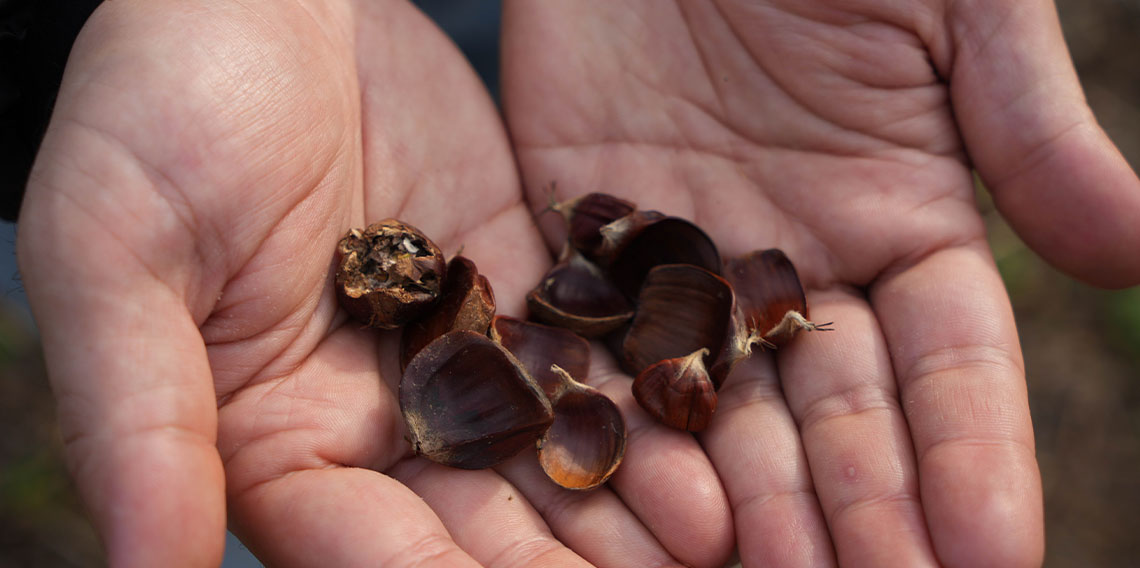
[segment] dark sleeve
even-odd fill
[[[0,219],[16,220],[31,166],[49,119],[69,52],[78,32],[101,0],[0,0]]]

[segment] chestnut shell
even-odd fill
[[[553,422],[553,412],[550,402],[537,384],[507,350],[484,335],[464,330],[456,330],[442,335],[419,352],[409,364],[399,385],[400,407],[408,429],[409,439],[416,453],[441,464],[466,469],[489,468],[536,444]]]
[[[552,371],[563,379],[552,398],[555,420],[540,442],[538,457],[541,466],[549,478],[562,487],[577,490],[592,489],[606,482],[618,468],[624,457],[627,435],[624,420],[616,404],[598,390],[575,380],[566,372],[554,364]]]
[[[531,318],[553,326],[565,328],[585,337],[599,337],[621,327],[632,317],[633,309],[625,297],[606,277],[596,265],[572,249],[568,249],[559,263],[552,267],[537,286],[527,294],[528,310]]]
[[[677,217],[666,217],[650,223],[625,240],[614,256],[608,268],[611,282],[629,298],[637,297],[643,283],[650,270],[656,266],[672,264],[688,264],[700,267],[719,275],[721,271],[721,260],[716,246],[704,231],[690,221]]]
[[[656,266],[649,271],[639,297],[638,308],[622,342],[619,357],[623,367],[631,375],[636,376],[649,366],[662,360],[683,357],[704,348],[715,356],[721,350],[730,329],[730,320],[734,306],[732,289],[724,279],[703,268],[685,264]]]
[[[567,223],[568,243],[588,258],[595,259],[600,255],[603,243],[602,227],[630,214],[636,209],[635,203],[604,193],[590,193],[557,205],[553,208],[563,213]]]
[[[447,332],[460,329],[486,334],[496,310],[496,302],[492,288],[487,278],[479,273],[474,262],[464,256],[456,256],[448,263],[440,300],[434,309],[424,316],[407,324],[402,332],[400,358],[401,369],[405,368],[412,358],[430,342]]]
[[[687,356],[663,360],[648,367],[638,375],[632,386],[632,392],[639,405],[661,423],[674,428],[695,432],[706,429],[717,406],[716,389],[702,360],[708,355],[708,350],[703,348]]]
[[[590,345],[586,340],[569,330],[500,315],[494,317],[490,330],[491,338],[510,351],[542,388],[548,398],[553,399],[564,382],[564,378],[553,370],[551,365],[556,365],[572,376],[583,380],[589,371]]]
[[[788,342],[801,330],[829,330],[829,323],[817,324],[808,320],[809,315],[806,296],[794,265],[781,249],[767,249],[724,260],[725,276],[735,291],[740,313],[744,319],[743,326],[748,332],[771,346],[779,346]]]

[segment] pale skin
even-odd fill
[[[270,566],[722,565],[736,548],[745,565],[1033,566],[1044,555],[1042,501],[1021,358],[1012,314],[974,206],[971,164],[990,188],[1001,212],[1039,254],[1077,277],[1108,287],[1140,282],[1140,184],[1085,106],[1049,1],[939,2],[505,3],[503,35],[503,119],[457,50],[407,3],[252,0],[243,3],[116,0],[101,5],[78,40],[29,186],[18,237],[21,269],[43,339],[70,465],[115,566],[210,566],[220,562],[226,522]],[[462,248],[492,281],[502,313],[523,314],[522,294],[542,276],[563,233],[554,215],[533,220],[554,180],[562,196],[605,190],[704,225],[727,255],[780,246],[798,265],[816,321],[834,321],[835,332],[806,334],[786,349],[753,357],[727,381],[711,428],[695,438],[655,425],[635,406],[626,378],[597,356],[590,381],[618,400],[632,432],[625,463],[607,487],[586,494],[560,491],[542,477],[531,452],[487,472],[454,471],[411,456],[395,399],[394,335],[365,330],[338,311],[331,288],[332,250],[347,229],[390,216],[416,224],[451,254]]]

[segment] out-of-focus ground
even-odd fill
[[[1076,283],[1040,262],[1005,225],[983,194],[979,202],[988,224],[994,251],[1014,304],[1026,360],[1030,398],[1045,491],[1047,532],[1047,566],[1137,566],[1140,556],[1140,288],[1109,293]],[[38,342],[22,299],[11,259],[12,231],[9,225],[0,233],[0,372],[0,567],[85,567],[102,565],[101,550],[62,464],[60,439]],[[1059,0],[1058,6],[1073,57],[1095,114],[1135,169],[1140,168],[1140,0]],[[476,30],[453,10],[433,13],[451,30],[459,43],[483,68],[484,75],[494,77],[492,44],[488,46],[486,30]],[[227,555],[226,566],[250,565],[237,557],[232,546]],[[497,24],[485,6],[468,14]],[[454,7],[472,4],[442,1],[426,3]]]

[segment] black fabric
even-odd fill
[[[0,0],[0,219],[16,220],[31,166],[50,116],[68,55],[79,31],[101,0]]]

